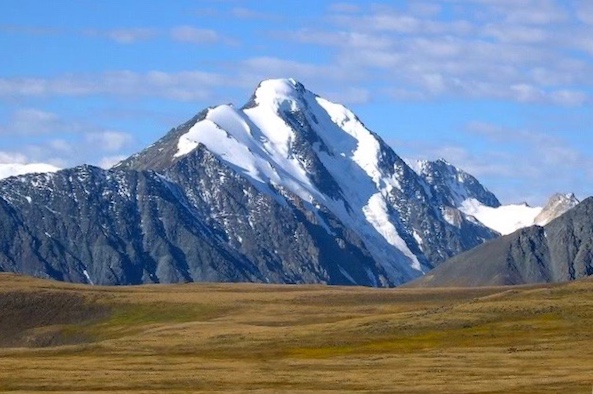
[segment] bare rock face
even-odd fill
[[[534,225],[544,226],[574,207],[578,205],[579,201],[574,194],[562,194],[558,193],[552,196],[540,214],[538,214],[534,220]]]
[[[379,136],[372,132],[348,109],[319,97],[294,80],[263,81],[244,108],[225,105],[209,108],[165,135],[159,141],[108,170],[85,165],[52,173],[23,175],[0,180],[0,270],[72,282],[110,284],[170,283],[196,281],[352,284],[370,286],[395,286],[416,278],[447,259],[498,235],[452,206],[458,196],[474,195],[495,206],[499,202],[472,177],[445,163],[437,163],[431,170],[431,180],[413,171]]]
[[[484,205],[489,207],[496,208],[502,205],[495,195],[482,186],[476,178],[462,170],[452,165],[443,159],[434,161],[419,161],[414,164],[415,169],[437,192],[437,194],[448,206],[457,208],[461,206],[463,202],[469,199],[474,199]]]

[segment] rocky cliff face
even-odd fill
[[[440,198],[445,205],[458,208],[462,206],[465,201],[469,199],[473,199],[483,205],[493,208],[499,208],[501,204],[495,195],[482,186],[476,178],[460,169],[457,168],[443,159],[433,161],[419,161],[413,165],[417,173],[425,179],[430,186],[436,191],[436,195]]]
[[[168,283],[186,281],[244,281],[286,283],[319,283],[391,286],[406,282],[455,255],[496,236],[494,232],[458,210],[454,203],[463,195],[476,196],[493,205],[499,202],[472,177],[468,177],[448,164],[437,163],[430,176],[416,174],[400,157],[346,108],[319,97],[294,80],[263,81],[247,104],[240,109],[227,105],[209,108],[170,132],[154,144],[109,170],[84,166],[48,174],[27,175],[0,180],[0,270],[70,281],[103,284]]]
[[[534,220],[534,224],[540,226],[544,226],[574,207],[578,205],[579,201],[574,194],[562,194],[558,193],[551,197],[546,205]]]

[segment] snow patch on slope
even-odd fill
[[[398,233],[396,228],[390,221],[385,199],[384,199],[380,193],[377,193],[370,198],[368,204],[362,209],[367,219],[373,226],[387,241],[387,242],[403,252],[412,262],[411,267],[416,270],[421,271],[422,268],[416,256],[411,251],[405,242]]]
[[[504,205],[497,208],[486,206],[474,199],[467,199],[461,205],[460,209],[463,213],[473,216],[483,224],[498,232],[503,235],[509,234],[519,229],[533,225],[535,219],[542,211],[542,207],[531,207],[526,204],[518,204]]]
[[[249,112],[238,110],[229,105],[222,105],[208,111],[204,120],[198,122],[185,134],[178,140],[178,150],[174,157],[180,157],[189,153],[201,143],[211,152],[244,175],[254,181],[254,185],[260,189],[264,188],[266,192],[271,193],[268,184],[284,187],[292,191],[306,201],[312,202],[311,186],[306,173],[295,158],[290,157],[289,152],[292,130],[285,124],[280,124],[275,120],[266,122],[269,116],[262,116],[254,110]]]
[[[340,155],[350,156],[351,160],[355,163],[372,179],[376,186],[381,186],[381,182],[385,181],[390,187],[401,188],[396,178],[392,177],[386,177],[378,166],[381,152],[381,147],[376,136],[365,127],[352,112],[342,105],[331,102],[320,97],[315,97],[318,104],[329,115],[332,122],[332,127],[320,127],[321,131],[335,131],[332,133],[320,133],[320,136],[332,147],[340,147]],[[344,138],[344,132],[351,136],[356,143],[354,148],[352,142],[348,143],[348,139]]]

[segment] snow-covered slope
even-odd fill
[[[580,202],[573,194],[554,194],[545,207],[532,207],[525,203],[504,205],[495,208],[485,205],[473,198],[465,200],[461,205],[460,210],[469,215],[474,217],[482,223],[503,235],[507,235],[519,229],[534,225],[544,226],[574,207]]]
[[[50,164],[40,163],[30,163],[26,164],[16,163],[8,164],[4,163],[0,163],[0,179],[6,178],[12,176],[22,175],[32,173],[39,173],[54,172],[60,169]]]
[[[485,205],[474,199],[467,199],[461,205],[460,210],[466,214],[474,217],[485,225],[503,235],[507,235],[521,228],[527,227],[534,224],[534,220],[542,211],[542,207],[530,207],[527,203],[519,204],[515,204],[503,205],[495,208]]]

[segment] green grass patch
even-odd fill
[[[181,323],[195,321],[207,321],[224,313],[220,309],[210,305],[167,303],[154,303],[140,304],[136,303],[134,304],[122,304],[114,305],[112,311],[111,315],[104,324],[111,326],[132,326],[163,323]]]
[[[157,303],[125,303],[111,304],[109,307],[111,311],[106,317],[100,320],[65,326],[61,330],[61,336],[65,338],[65,342],[71,342],[68,338],[85,338],[85,342],[97,342],[109,339],[115,339],[123,336],[138,333],[148,326],[178,324],[190,322],[207,321],[224,314],[226,310],[209,305],[174,303],[159,302]]]

